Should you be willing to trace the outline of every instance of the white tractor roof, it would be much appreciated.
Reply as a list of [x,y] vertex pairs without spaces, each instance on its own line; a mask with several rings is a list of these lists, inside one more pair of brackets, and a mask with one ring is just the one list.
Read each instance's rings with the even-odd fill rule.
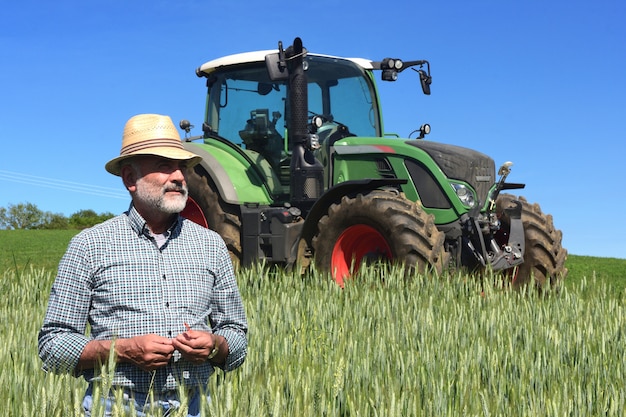
[[[257,62],[264,62],[266,55],[279,52],[277,50],[264,50],[260,51],[248,52],[225,56],[207,62],[200,66],[197,72],[208,74],[223,66],[229,66],[237,64],[241,64]],[[319,56],[351,61],[364,69],[373,69],[372,62],[371,60],[360,58],[344,58],[326,55],[307,53],[307,55],[314,56]]]

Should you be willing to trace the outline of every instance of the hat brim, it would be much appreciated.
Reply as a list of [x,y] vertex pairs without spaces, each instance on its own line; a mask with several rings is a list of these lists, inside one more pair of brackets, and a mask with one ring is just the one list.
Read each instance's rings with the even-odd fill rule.
[[202,158],[195,154],[184,149],[178,149],[170,147],[155,147],[129,154],[116,157],[105,164],[105,169],[110,173],[117,176],[121,176],[121,167],[123,162],[137,156],[156,156],[174,160],[184,161],[188,161],[187,167],[192,167],[201,162]]

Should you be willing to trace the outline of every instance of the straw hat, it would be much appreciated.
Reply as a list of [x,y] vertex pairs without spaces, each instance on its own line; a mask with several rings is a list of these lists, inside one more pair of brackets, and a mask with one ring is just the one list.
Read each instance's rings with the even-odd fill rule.
[[153,155],[175,160],[189,160],[188,166],[193,166],[201,161],[201,157],[187,150],[183,146],[178,132],[169,116],[154,114],[140,114],[129,119],[125,126],[122,141],[122,147],[119,156],[111,160],[104,167],[110,173],[119,176],[121,169],[121,163],[127,159],[139,155]]

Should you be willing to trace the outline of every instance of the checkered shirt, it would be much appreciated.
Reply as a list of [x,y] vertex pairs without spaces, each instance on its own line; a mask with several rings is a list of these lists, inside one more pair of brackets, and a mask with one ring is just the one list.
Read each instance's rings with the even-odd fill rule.
[[[129,211],[94,227],[83,231],[73,238],[59,265],[57,276],[52,288],[46,315],[39,336],[39,353],[46,371],[63,372],[75,372],[82,351],[91,338],[108,340],[154,333],[171,339],[185,330],[184,322],[196,330],[211,331],[226,338],[229,346],[229,354],[223,367],[227,372],[243,364],[247,349],[247,321],[227,248],[219,235],[179,216],[169,231],[164,244],[160,249],[139,213],[131,206]],[[187,386],[205,386],[214,369],[209,362],[198,365],[186,361],[177,351],[168,365],[151,373],[127,363],[116,364],[113,384],[127,387],[140,392],[173,390],[182,382]],[[81,374],[88,380],[100,377],[88,369]]]

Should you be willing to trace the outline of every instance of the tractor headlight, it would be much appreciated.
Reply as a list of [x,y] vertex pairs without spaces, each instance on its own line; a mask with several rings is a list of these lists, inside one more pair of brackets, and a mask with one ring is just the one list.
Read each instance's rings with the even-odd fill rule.
[[476,197],[473,191],[469,188],[463,184],[455,183],[451,183],[452,186],[456,194],[463,205],[469,208],[475,207],[477,202]]

